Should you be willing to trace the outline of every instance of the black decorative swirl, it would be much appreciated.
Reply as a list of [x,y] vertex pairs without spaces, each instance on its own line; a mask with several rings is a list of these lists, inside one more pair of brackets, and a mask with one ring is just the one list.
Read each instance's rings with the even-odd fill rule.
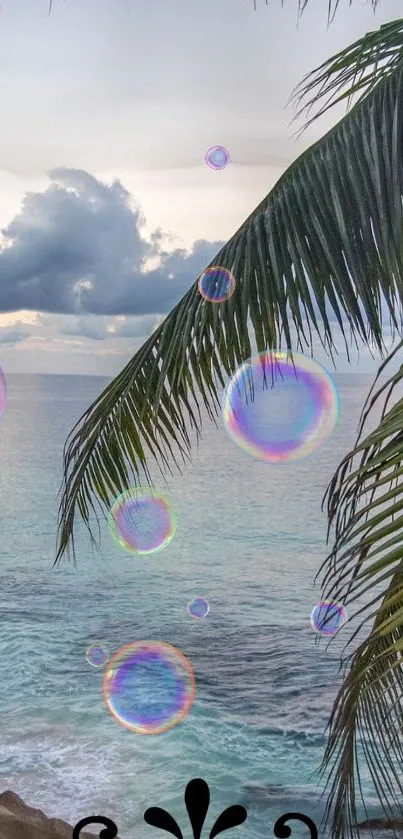
[[[210,793],[208,785],[202,778],[196,778],[189,782],[186,788],[184,798],[193,834],[193,839],[200,839],[210,803]],[[209,834],[209,839],[213,839],[222,832],[243,824],[247,818],[247,811],[242,805],[232,805],[224,810],[218,817]],[[184,839],[178,823],[169,812],[160,807],[149,807],[144,814],[144,819],[147,824],[168,832],[178,839]],[[304,823],[310,829],[310,839],[318,839],[318,831],[314,822],[306,815],[296,812],[288,812],[276,820],[273,830],[276,839],[289,839],[292,832],[291,827],[285,823],[291,820],[297,820]],[[104,825],[99,834],[99,839],[116,839],[118,830],[116,825],[111,819],[101,816],[92,816],[83,819],[77,823],[73,830],[73,839],[80,839],[81,832],[86,826],[95,824]]]
[[175,819],[165,809],[158,807],[152,807],[147,809],[144,815],[144,820],[150,825],[169,832],[179,839],[183,839],[182,833]]
[[217,819],[210,833],[209,839],[214,839],[215,836],[224,831],[242,824],[247,818],[247,812],[243,806],[239,805],[232,805],[224,810]]
[[[201,834],[210,803],[210,794],[208,785],[202,778],[196,778],[189,782],[185,791],[185,803],[192,829],[194,839],[200,839]],[[233,805],[224,810],[217,819],[210,833],[209,839],[214,839],[219,833],[241,824],[247,819],[247,810],[240,805]],[[157,807],[153,807],[146,810],[144,817],[145,821],[150,825],[169,832],[178,839],[183,839],[182,833],[175,819],[164,809]]]
[[210,801],[210,794],[208,784],[202,779],[194,779],[187,784],[184,797],[186,807],[193,832],[194,839],[200,839],[201,833],[209,807]]
[[292,830],[286,823],[288,821],[292,819],[301,821],[309,827],[310,831],[310,839],[318,839],[318,831],[314,822],[307,816],[301,813],[295,812],[290,812],[279,817],[275,823],[273,830],[275,836],[279,839],[287,839],[291,836]]
[[92,817],[87,817],[79,821],[74,827],[72,839],[80,839],[80,834],[84,827],[95,824],[99,824],[104,826],[99,835],[99,839],[116,839],[118,829],[115,823],[109,818],[102,816],[90,816]]

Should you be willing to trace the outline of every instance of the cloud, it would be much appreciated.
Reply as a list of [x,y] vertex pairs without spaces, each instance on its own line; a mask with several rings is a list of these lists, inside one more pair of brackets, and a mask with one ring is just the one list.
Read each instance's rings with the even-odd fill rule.
[[94,317],[63,318],[58,331],[60,335],[69,336],[76,336],[85,337],[92,340],[104,340],[109,337],[106,319],[93,316]]
[[134,318],[132,317],[125,319],[125,321],[116,325],[113,332],[114,337],[123,338],[134,338],[138,339],[149,335],[158,325],[161,320],[153,315]]
[[21,329],[17,329],[13,327],[14,328],[4,328],[0,329],[0,344],[3,345],[5,344],[14,345],[23,341],[27,338],[29,333],[22,327]]
[[[56,330],[56,334],[66,336],[76,336],[98,341],[109,339],[123,338],[138,339],[147,337],[158,324],[159,318],[155,315],[148,315],[137,317],[112,318],[104,316],[90,315],[77,317],[67,316],[60,316],[53,320],[53,325]],[[41,322],[46,326],[48,332],[51,325],[49,319],[53,316],[41,316]]]
[[[145,221],[139,208],[134,206],[132,197],[118,179],[109,186],[83,170],[60,168],[50,172],[51,184],[44,192],[26,193],[21,211],[2,232],[3,242],[0,248],[0,312],[11,312],[23,309],[57,314],[148,315],[166,313],[177,303],[224,243],[196,240],[191,251],[177,249],[169,253],[161,248],[166,235],[159,229],[152,234],[150,243],[142,234]],[[145,265],[150,259],[159,261],[158,267],[146,272]]]
[[[146,338],[165,314],[171,310],[222,246],[222,242],[195,241],[190,252],[180,248],[167,252],[165,242],[172,247],[172,235],[157,228],[147,240],[142,233],[145,221],[140,209],[135,206],[131,195],[117,179],[109,186],[83,170],[62,168],[50,172],[51,184],[45,191],[26,193],[21,210],[2,232],[4,242],[0,248],[0,311],[7,313],[24,309],[56,316],[68,316],[58,322],[57,333],[49,320],[41,322],[42,336],[78,336],[94,341],[130,338],[136,340]],[[0,342],[13,344],[21,341],[28,336],[23,324],[18,323],[7,330],[0,330]],[[333,326],[338,322],[330,306],[327,313]],[[123,322],[110,319],[118,316],[127,316]],[[158,265],[151,270],[144,269],[149,263]]]

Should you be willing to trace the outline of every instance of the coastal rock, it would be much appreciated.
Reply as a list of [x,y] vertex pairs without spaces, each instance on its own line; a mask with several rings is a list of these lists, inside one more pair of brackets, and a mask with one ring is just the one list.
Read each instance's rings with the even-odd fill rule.
[[[0,839],[72,839],[73,827],[62,820],[55,818],[48,818],[41,810],[28,805],[15,793],[10,790],[0,794]],[[86,833],[81,834],[82,839],[94,839],[94,835],[99,837],[99,833]]]
[[366,830],[398,830],[403,831],[403,818],[396,817],[392,819],[370,819],[362,822],[357,825],[359,829]]

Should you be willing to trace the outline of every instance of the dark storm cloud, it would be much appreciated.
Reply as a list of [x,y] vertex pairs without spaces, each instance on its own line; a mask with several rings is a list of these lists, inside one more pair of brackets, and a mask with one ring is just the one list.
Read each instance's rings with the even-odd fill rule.
[[[109,337],[138,338],[148,335],[154,326],[157,315],[163,315],[171,310],[222,246],[222,242],[195,241],[191,253],[181,248],[168,253],[162,249],[165,241],[172,242],[172,237],[158,228],[151,234],[149,243],[142,235],[144,219],[139,209],[133,206],[132,197],[118,180],[108,186],[84,171],[75,169],[59,169],[50,172],[51,184],[44,192],[26,194],[20,214],[2,231],[4,244],[0,252],[0,312],[31,310],[52,314],[77,315],[77,319],[63,326],[60,334],[77,335],[100,341]],[[135,315],[134,320],[114,325],[116,331],[108,333],[105,317],[118,315]],[[145,260],[156,257],[161,262],[158,268],[144,273]],[[334,312],[328,305],[329,321],[336,323]],[[80,319],[92,315],[99,317]]]
[[[143,315],[165,313],[174,306],[224,243],[198,240],[190,253],[178,248],[168,255],[160,247],[165,235],[159,230],[155,232],[150,243],[143,238],[141,231],[144,221],[141,211],[133,206],[132,197],[118,180],[107,186],[83,170],[62,168],[50,172],[51,185],[46,191],[26,195],[20,212],[2,232],[4,245],[0,252],[0,312],[10,312],[22,309],[64,314]],[[142,271],[146,259],[160,256],[159,268],[146,273]]]

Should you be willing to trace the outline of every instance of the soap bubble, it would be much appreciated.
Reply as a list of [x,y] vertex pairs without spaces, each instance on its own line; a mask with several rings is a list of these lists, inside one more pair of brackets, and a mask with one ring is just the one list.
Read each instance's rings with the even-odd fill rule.
[[205,156],[205,161],[209,167],[215,170],[221,170],[225,168],[230,161],[229,153],[227,149],[222,146],[218,145],[209,148]]
[[204,618],[210,610],[209,602],[204,598],[199,596],[195,598],[188,604],[187,609],[188,612],[193,618],[200,619]]
[[160,551],[168,545],[174,537],[176,531],[177,519],[175,511],[171,503],[161,494],[151,492],[149,488],[138,487],[129,489],[117,497],[111,508],[108,518],[109,529],[114,540],[123,548],[132,554],[147,555]]
[[7,397],[7,386],[5,376],[3,371],[0,367],[0,419],[4,413],[6,407]]
[[209,302],[221,303],[229,299],[235,291],[235,278],[229,270],[219,266],[212,266],[202,273],[198,281],[198,285],[199,291],[202,297]]
[[92,667],[99,668],[103,667],[109,661],[110,655],[108,649],[102,642],[98,641],[91,644],[88,648],[86,652],[86,660]]
[[312,611],[310,620],[311,626],[314,631],[327,636],[333,636],[348,620],[347,612],[344,606],[330,600],[322,601],[316,605]]
[[339,399],[336,385],[326,370],[314,360],[294,351],[292,359],[286,352],[270,350],[250,358],[239,367],[228,383],[223,394],[222,413],[224,426],[231,439],[248,454],[263,461],[275,463],[299,459],[308,455],[325,443],[333,431],[339,414]]
[[103,695],[107,708],[119,724],[139,734],[156,734],[164,732],[181,722],[188,713],[195,697],[195,677],[190,663],[179,650],[167,643],[150,641],[138,641],[124,646],[113,656],[104,672],[103,681]]

